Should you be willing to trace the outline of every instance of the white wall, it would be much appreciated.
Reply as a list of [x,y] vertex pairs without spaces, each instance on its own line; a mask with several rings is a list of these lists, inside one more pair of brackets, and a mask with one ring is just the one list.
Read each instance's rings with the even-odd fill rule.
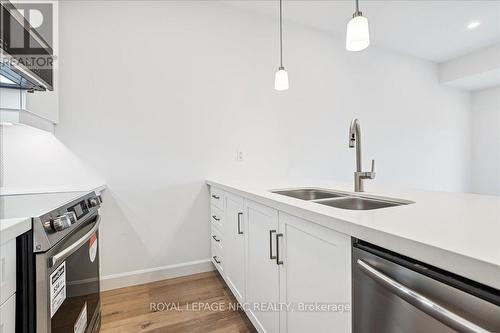
[[[208,193],[203,181],[209,177],[287,177],[330,178],[351,181],[354,168],[354,152],[348,148],[347,132],[350,119],[355,115],[361,119],[365,164],[368,168],[370,158],[377,158],[377,184],[456,191],[468,190],[469,158],[469,94],[438,85],[437,65],[372,47],[362,53],[347,53],[342,40],[286,21],[285,65],[289,71],[291,89],[286,92],[273,91],[274,73],[278,65],[277,22],[213,2],[127,2],[71,1],[60,4],[60,123],[55,130],[57,136],[104,177],[108,185],[103,212],[102,268],[105,275],[209,258]],[[238,163],[234,157],[239,147],[246,151],[246,160]]]
[[439,75],[441,83],[453,87],[472,91],[485,89],[496,86],[500,84],[500,44],[497,44],[484,48],[446,62],[439,64]]
[[472,191],[478,193],[500,195],[500,86],[475,92],[472,95]]
[[70,191],[91,189],[101,185],[105,182],[90,169],[71,151],[51,133],[46,131],[21,124],[14,124],[10,125],[0,124],[0,194],[37,193],[51,191]]

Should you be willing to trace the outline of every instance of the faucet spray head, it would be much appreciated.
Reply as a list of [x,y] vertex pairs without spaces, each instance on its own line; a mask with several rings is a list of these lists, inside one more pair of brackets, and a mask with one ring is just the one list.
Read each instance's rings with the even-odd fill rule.
[[352,132],[350,133],[349,142],[349,146],[350,148],[354,148],[355,147],[356,137],[354,132]]
[[354,148],[357,139],[356,130],[359,130],[359,122],[356,117],[351,120],[351,123],[349,129],[349,146],[350,148]]

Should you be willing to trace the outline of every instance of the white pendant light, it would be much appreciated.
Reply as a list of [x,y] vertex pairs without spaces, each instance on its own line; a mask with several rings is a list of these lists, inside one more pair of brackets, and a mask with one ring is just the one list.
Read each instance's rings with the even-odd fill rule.
[[282,67],[281,66],[275,74],[275,82],[274,86],[275,90],[282,91],[287,90],[289,87],[288,74],[286,70]]
[[348,22],[347,26],[346,41],[346,49],[350,51],[360,51],[366,48],[370,45],[369,28],[368,20],[366,17],[362,16],[362,12],[359,11],[359,7],[358,0],[354,0],[356,1],[356,10],[354,14],[352,19]]
[[275,74],[275,79],[274,86],[275,90],[281,91],[288,90],[289,86],[288,74],[283,65],[283,33],[282,10],[282,0],[279,1],[280,15],[279,13],[280,19],[279,18],[280,24],[280,66]]

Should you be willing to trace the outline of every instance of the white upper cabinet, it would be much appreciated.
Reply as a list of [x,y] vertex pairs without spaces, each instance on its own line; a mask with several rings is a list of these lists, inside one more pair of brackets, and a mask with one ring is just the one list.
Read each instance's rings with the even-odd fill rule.
[[[319,333],[336,332],[340,333],[351,332],[351,314],[350,310],[351,298],[351,245],[349,236],[318,225],[280,212],[279,230],[280,234],[278,248],[280,249],[278,259],[283,262],[280,266],[280,298],[282,303],[290,304],[295,310],[281,312],[281,332],[294,333],[312,332]],[[328,309],[314,308],[318,306],[327,305]],[[346,311],[334,311],[340,309],[345,307]]]
[[226,197],[225,218],[223,226],[224,248],[224,265],[226,281],[233,292],[238,301],[245,302],[245,226],[244,199],[227,193]]
[[[248,201],[246,210],[247,212],[248,229],[247,238],[247,303],[252,304],[279,304],[279,267],[276,261],[276,243],[275,241],[278,230],[278,211],[254,202]],[[279,332],[279,312],[266,309],[259,311],[250,307],[249,314],[253,323],[258,327],[258,331],[269,333]]]
[[5,122],[17,123],[21,123],[39,128],[44,130],[53,131],[54,125],[58,123],[59,119],[59,89],[57,77],[57,70],[54,70],[54,91],[37,91],[30,93],[25,90],[10,88],[0,88],[0,119]]
[[0,109],[5,110],[20,110],[25,108],[26,102],[26,92],[19,89],[8,88],[0,87]]
[[59,123],[59,89],[58,70],[54,68],[54,76],[53,91],[40,91],[32,93],[28,93],[26,97],[26,110],[30,113],[55,124]]

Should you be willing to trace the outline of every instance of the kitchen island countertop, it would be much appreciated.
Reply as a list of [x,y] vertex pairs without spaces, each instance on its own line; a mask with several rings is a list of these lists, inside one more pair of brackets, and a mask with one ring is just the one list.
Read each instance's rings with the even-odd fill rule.
[[269,190],[308,187],[353,192],[352,184],[337,183],[330,181],[309,181],[219,180],[207,180],[208,184],[239,195],[274,208],[396,252],[487,285],[500,290],[500,197],[474,194],[383,188],[371,183],[366,184],[367,191],[363,195],[406,200],[415,202],[407,205],[362,211],[341,209],[273,193]]

